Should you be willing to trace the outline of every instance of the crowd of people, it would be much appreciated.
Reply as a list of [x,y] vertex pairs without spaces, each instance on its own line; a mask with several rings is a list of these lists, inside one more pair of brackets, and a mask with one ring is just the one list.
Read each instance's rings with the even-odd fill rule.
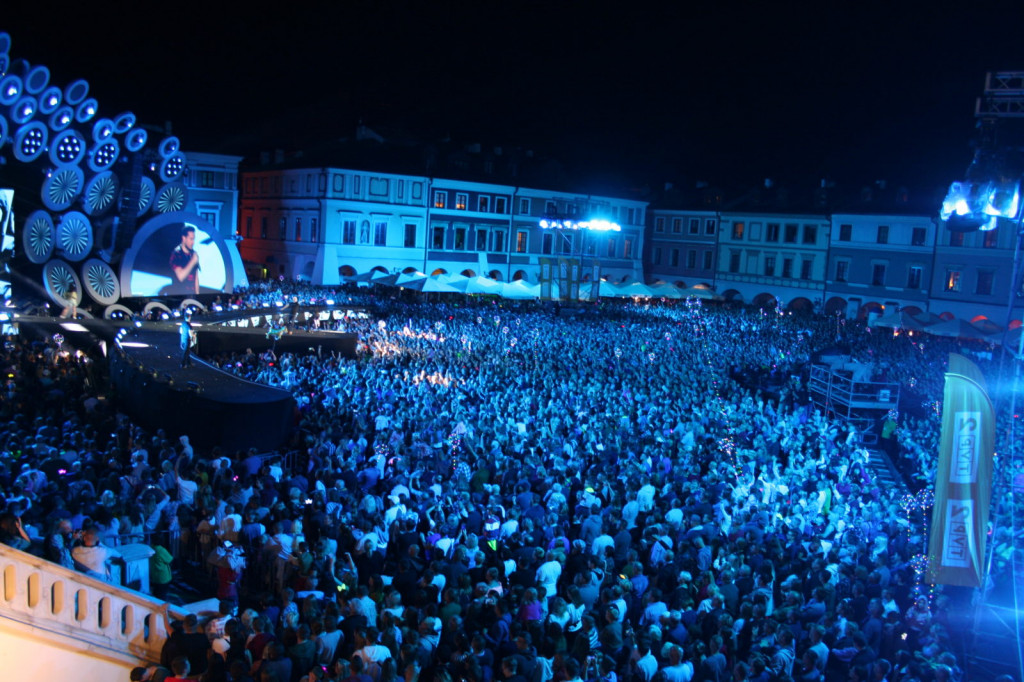
[[[227,371],[293,391],[297,407],[295,439],[274,452],[207,450],[162,432],[147,433],[120,416],[105,393],[102,362],[43,343],[8,338],[1,355],[8,378],[0,411],[4,515],[0,540],[105,579],[119,543],[143,540],[158,548],[151,571],[158,597],[186,566],[197,566],[221,604],[217,616],[174,623],[161,666],[133,671],[133,680],[191,676],[206,680],[471,680],[475,681],[756,680],[962,680],[969,593],[923,583],[929,509],[905,488],[879,485],[857,430],[817,408],[808,395],[807,368],[816,352],[831,346],[875,363],[911,393],[938,399],[950,341],[896,336],[833,317],[796,316],[688,302],[603,303],[565,310],[545,303],[456,300],[427,304],[356,292],[275,291],[272,284],[253,297],[349,300],[372,313],[328,323],[359,335],[358,355],[253,353],[207,358]],[[923,402],[911,415],[890,414],[897,455],[934,468],[939,412]],[[995,520],[1015,503],[1013,487],[997,488]],[[1012,553],[1016,529],[1003,527],[996,535]]]

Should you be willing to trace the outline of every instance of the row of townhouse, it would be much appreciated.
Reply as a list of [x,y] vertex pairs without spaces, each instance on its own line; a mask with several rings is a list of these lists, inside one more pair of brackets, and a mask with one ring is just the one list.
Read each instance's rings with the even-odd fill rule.
[[[544,262],[572,259],[582,266],[582,280],[588,280],[596,264],[602,276],[618,280],[643,280],[642,255],[647,202],[496,184],[335,168],[299,168],[245,172],[242,176],[239,220],[240,250],[251,278],[286,276],[329,285],[370,271],[481,274],[498,280],[538,282]],[[541,227],[554,219],[575,224],[598,219],[618,225],[618,230],[556,229]]]
[[[1006,323],[1008,296],[1021,283],[1012,281],[1016,237],[1010,225],[988,232],[951,232],[935,215],[903,214],[837,213],[819,214],[651,209],[645,260],[646,280],[712,287],[726,298],[757,304],[774,301],[789,309],[811,309],[861,318],[871,312],[901,310],[949,315],[969,320],[984,317],[1000,324]],[[1017,295],[1012,319],[1022,319],[1021,297]]]

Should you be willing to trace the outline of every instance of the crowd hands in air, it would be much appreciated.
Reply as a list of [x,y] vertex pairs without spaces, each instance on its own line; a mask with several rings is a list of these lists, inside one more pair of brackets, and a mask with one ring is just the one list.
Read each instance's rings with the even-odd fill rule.
[[[249,353],[208,359],[241,376],[286,388],[296,395],[298,428],[291,446],[271,453],[210,451],[135,427],[108,404],[99,363],[47,344],[8,339],[2,355],[8,379],[3,404],[2,541],[107,580],[119,545],[139,541],[158,547],[150,568],[154,594],[164,596],[187,566],[210,579],[207,595],[221,599],[219,616],[174,623],[161,666],[133,671],[132,679],[294,680],[717,680],[959,680],[967,609],[957,592],[924,585],[917,569],[927,541],[927,513],[907,503],[907,491],[877,483],[856,432],[809,404],[806,368],[813,352],[835,345],[875,366],[877,375],[933,400],[940,396],[946,355],[957,342],[892,335],[829,316],[800,317],[679,302],[607,303],[570,311],[547,304],[460,300],[426,304],[358,292],[328,292],[275,282],[248,296],[336,297],[366,306],[371,316],[328,323],[360,336],[357,358],[312,349],[308,354]],[[894,452],[910,466],[934,471],[939,416],[925,404],[916,416],[898,416]],[[1008,492],[994,495],[994,519],[1015,499]],[[1012,552],[1014,529],[999,528],[994,540]]]

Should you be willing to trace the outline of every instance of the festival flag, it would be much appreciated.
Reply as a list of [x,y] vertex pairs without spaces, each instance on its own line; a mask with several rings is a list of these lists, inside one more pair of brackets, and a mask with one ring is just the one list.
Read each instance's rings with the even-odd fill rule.
[[963,356],[951,353],[945,383],[939,458],[928,557],[928,583],[979,587],[983,579],[986,536],[991,493],[994,441],[994,410],[988,397],[984,379],[976,365]]

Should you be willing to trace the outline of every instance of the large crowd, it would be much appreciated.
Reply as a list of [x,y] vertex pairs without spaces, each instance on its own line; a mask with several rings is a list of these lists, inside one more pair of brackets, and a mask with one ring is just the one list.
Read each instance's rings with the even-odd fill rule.
[[[364,305],[372,314],[324,323],[359,335],[358,355],[249,353],[207,359],[228,371],[293,391],[297,407],[295,438],[276,452],[205,450],[162,432],[146,433],[119,414],[105,390],[103,361],[47,343],[8,338],[1,353],[7,382],[0,410],[2,541],[107,580],[120,543],[144,541],[158,549],[150,563],[153,594],[165,597],[188,567],[211,582],[203,588],[220,600],[218,615],[173,623],[161,666],[133,670],[133,680],[191,676],[206,681],[380,680],[565,681],[963,680],[968,593],[923,583],[922,559],[927,543],[927,496],[877,482],[861,432],[817,409],[807,391],[808,366],[816,352],[835,346],[930,401],[940,398],[946,352],[960,348],[956,341],[880,333],[854,321],[678,302],[603,303],[564,309],[546,303],[455,300],[426,304],[352,291],[275,290],[273,284],[248,294],[253,300],[336,299]],[[905,415],[888,414],[894,455],[916,473],[934,471],[939,412],[924,399]],[[1013,486],[998,486],[994,501],[996,557],[1013,551]]]

